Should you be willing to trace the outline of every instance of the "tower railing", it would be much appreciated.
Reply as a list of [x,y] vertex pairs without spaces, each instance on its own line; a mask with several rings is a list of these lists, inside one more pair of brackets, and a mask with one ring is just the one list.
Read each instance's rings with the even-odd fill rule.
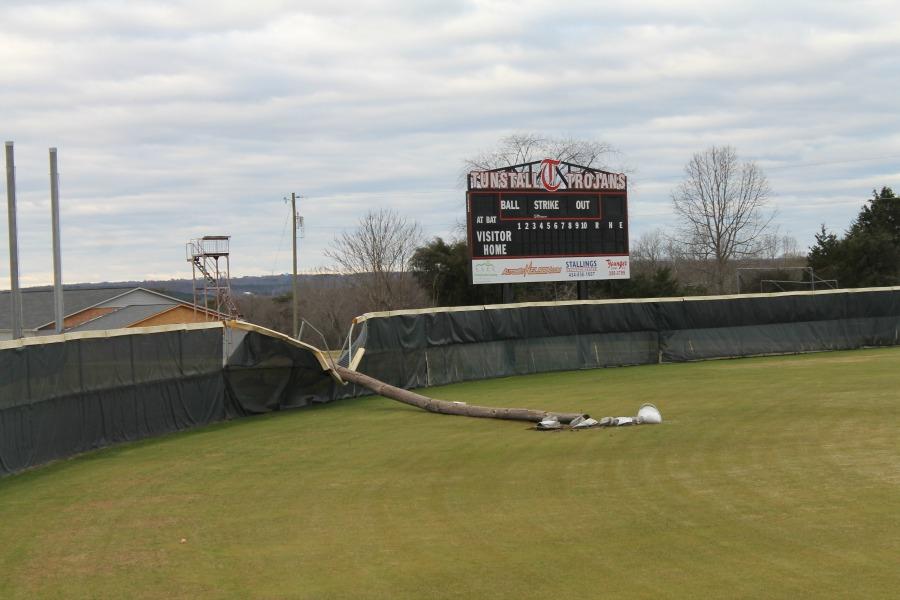
[[230,280],[230,236],[206,236],[186,242],[186,260],[192,264],[193,298],[194,309],[213,310],[218,314],[228,317],[237,317],[238,310],[231,291]]

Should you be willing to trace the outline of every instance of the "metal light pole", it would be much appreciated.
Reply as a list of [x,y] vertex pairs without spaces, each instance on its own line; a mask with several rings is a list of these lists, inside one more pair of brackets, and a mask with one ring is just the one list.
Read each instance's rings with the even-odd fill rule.
[[54,299],[55,329],[56,333],[62,333],[64,326],[64,303],[62,283],[61,252],[60,220],[59,215],[59,180],[56,148],[49,148],[50,173],[51,207],[54,287]]
[[11,140],[5,143],[6,175],[8,207],[9,247],[10,259],[10,299],[12,339],[18,339],[22,337],[21,306],[19,288],[16,208],[15,171],[14,158],[14,144]]

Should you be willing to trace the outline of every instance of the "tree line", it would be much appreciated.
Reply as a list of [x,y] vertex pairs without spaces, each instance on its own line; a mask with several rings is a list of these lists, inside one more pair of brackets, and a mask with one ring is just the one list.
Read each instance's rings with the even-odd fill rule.
[[[683,177],[671,192],[671,205],[678,224],[671,231],[656,229],[645,233],[630,243],[631,279],[588,282],[589,296],[599,298],[659,297],[810,288],[811,267],[817,279],[834,280],[841,287],[900,285],[900,201],[888,186],[874,192],[844,234],[833,233],[823,223],[809,252],[803,252],[794,237],[780,232],[771,203],[772,190],[763,169],[752,161],[742,161],[732,146],[714,146],[693,155],[685,166]],[[501,302],[500,285],[471,285],[469,252],[462,223],[453,237],[424,240],[419,224],[386,207],[364,213],[355,229],[338,235],[326,253],[335,266],[332,273],[306,281],[300,295],[301,313],[319,331],[307,330],[312,343],[339,347],[353,317],[363,313],[408,308],[488,304]],[[619,153],[607,143],[572,139],[548,138],[533,134],[517,134],[502,139],[495,149],[466,161],[463,172],[483,170],[550,157],[605,170],[621,170]],[[286,297],[264,298],[244,297],[242,311],[247,319],[284,331],[290,330],[290,299]],[[563,300],[576,298],[575,283],[523,283],[514,286],[516,301]]]

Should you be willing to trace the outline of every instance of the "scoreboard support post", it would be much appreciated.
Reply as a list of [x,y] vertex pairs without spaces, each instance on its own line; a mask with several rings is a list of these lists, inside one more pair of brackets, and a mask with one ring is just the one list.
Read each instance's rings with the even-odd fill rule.
[[576,285],[577,285],[577,300],[585,300],[589,299],[588,296],[588,288],[587,281],[578,281]]

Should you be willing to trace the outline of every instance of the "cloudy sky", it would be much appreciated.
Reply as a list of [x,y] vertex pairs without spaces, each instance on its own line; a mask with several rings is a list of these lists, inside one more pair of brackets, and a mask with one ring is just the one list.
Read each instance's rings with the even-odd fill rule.
[[[900,186],[900,6],[896,1],[580,2],[421,0],[391,1],[33,1],[1,0],[0,13],[0,137],[15,141],[22,285],[44,284],[52,280],[47,147],[59,147],[65,282],[190,277],[183,242],[203,234],[231,234],[233,275],[282,273],[290,270],[289,210],[281,198],[297,191],[307,226],[299,263],[305,271],[328,265],[321,251],[368,207],[394,207],[420,222],[427,235],[450,235],[465,209],[458,178],[464,158],[489,149],[504,135],[524,131],[601,140],[617,146],[630,173],[631,236],[673,223],[670,195],[692,153],[714,144],[733,144],[742,158],[755,160],[769,176],[780,229],[806,246],[821,223],[843,231],[875,186]],[[2,211],[0,288],[8,288],[6,213]]]

